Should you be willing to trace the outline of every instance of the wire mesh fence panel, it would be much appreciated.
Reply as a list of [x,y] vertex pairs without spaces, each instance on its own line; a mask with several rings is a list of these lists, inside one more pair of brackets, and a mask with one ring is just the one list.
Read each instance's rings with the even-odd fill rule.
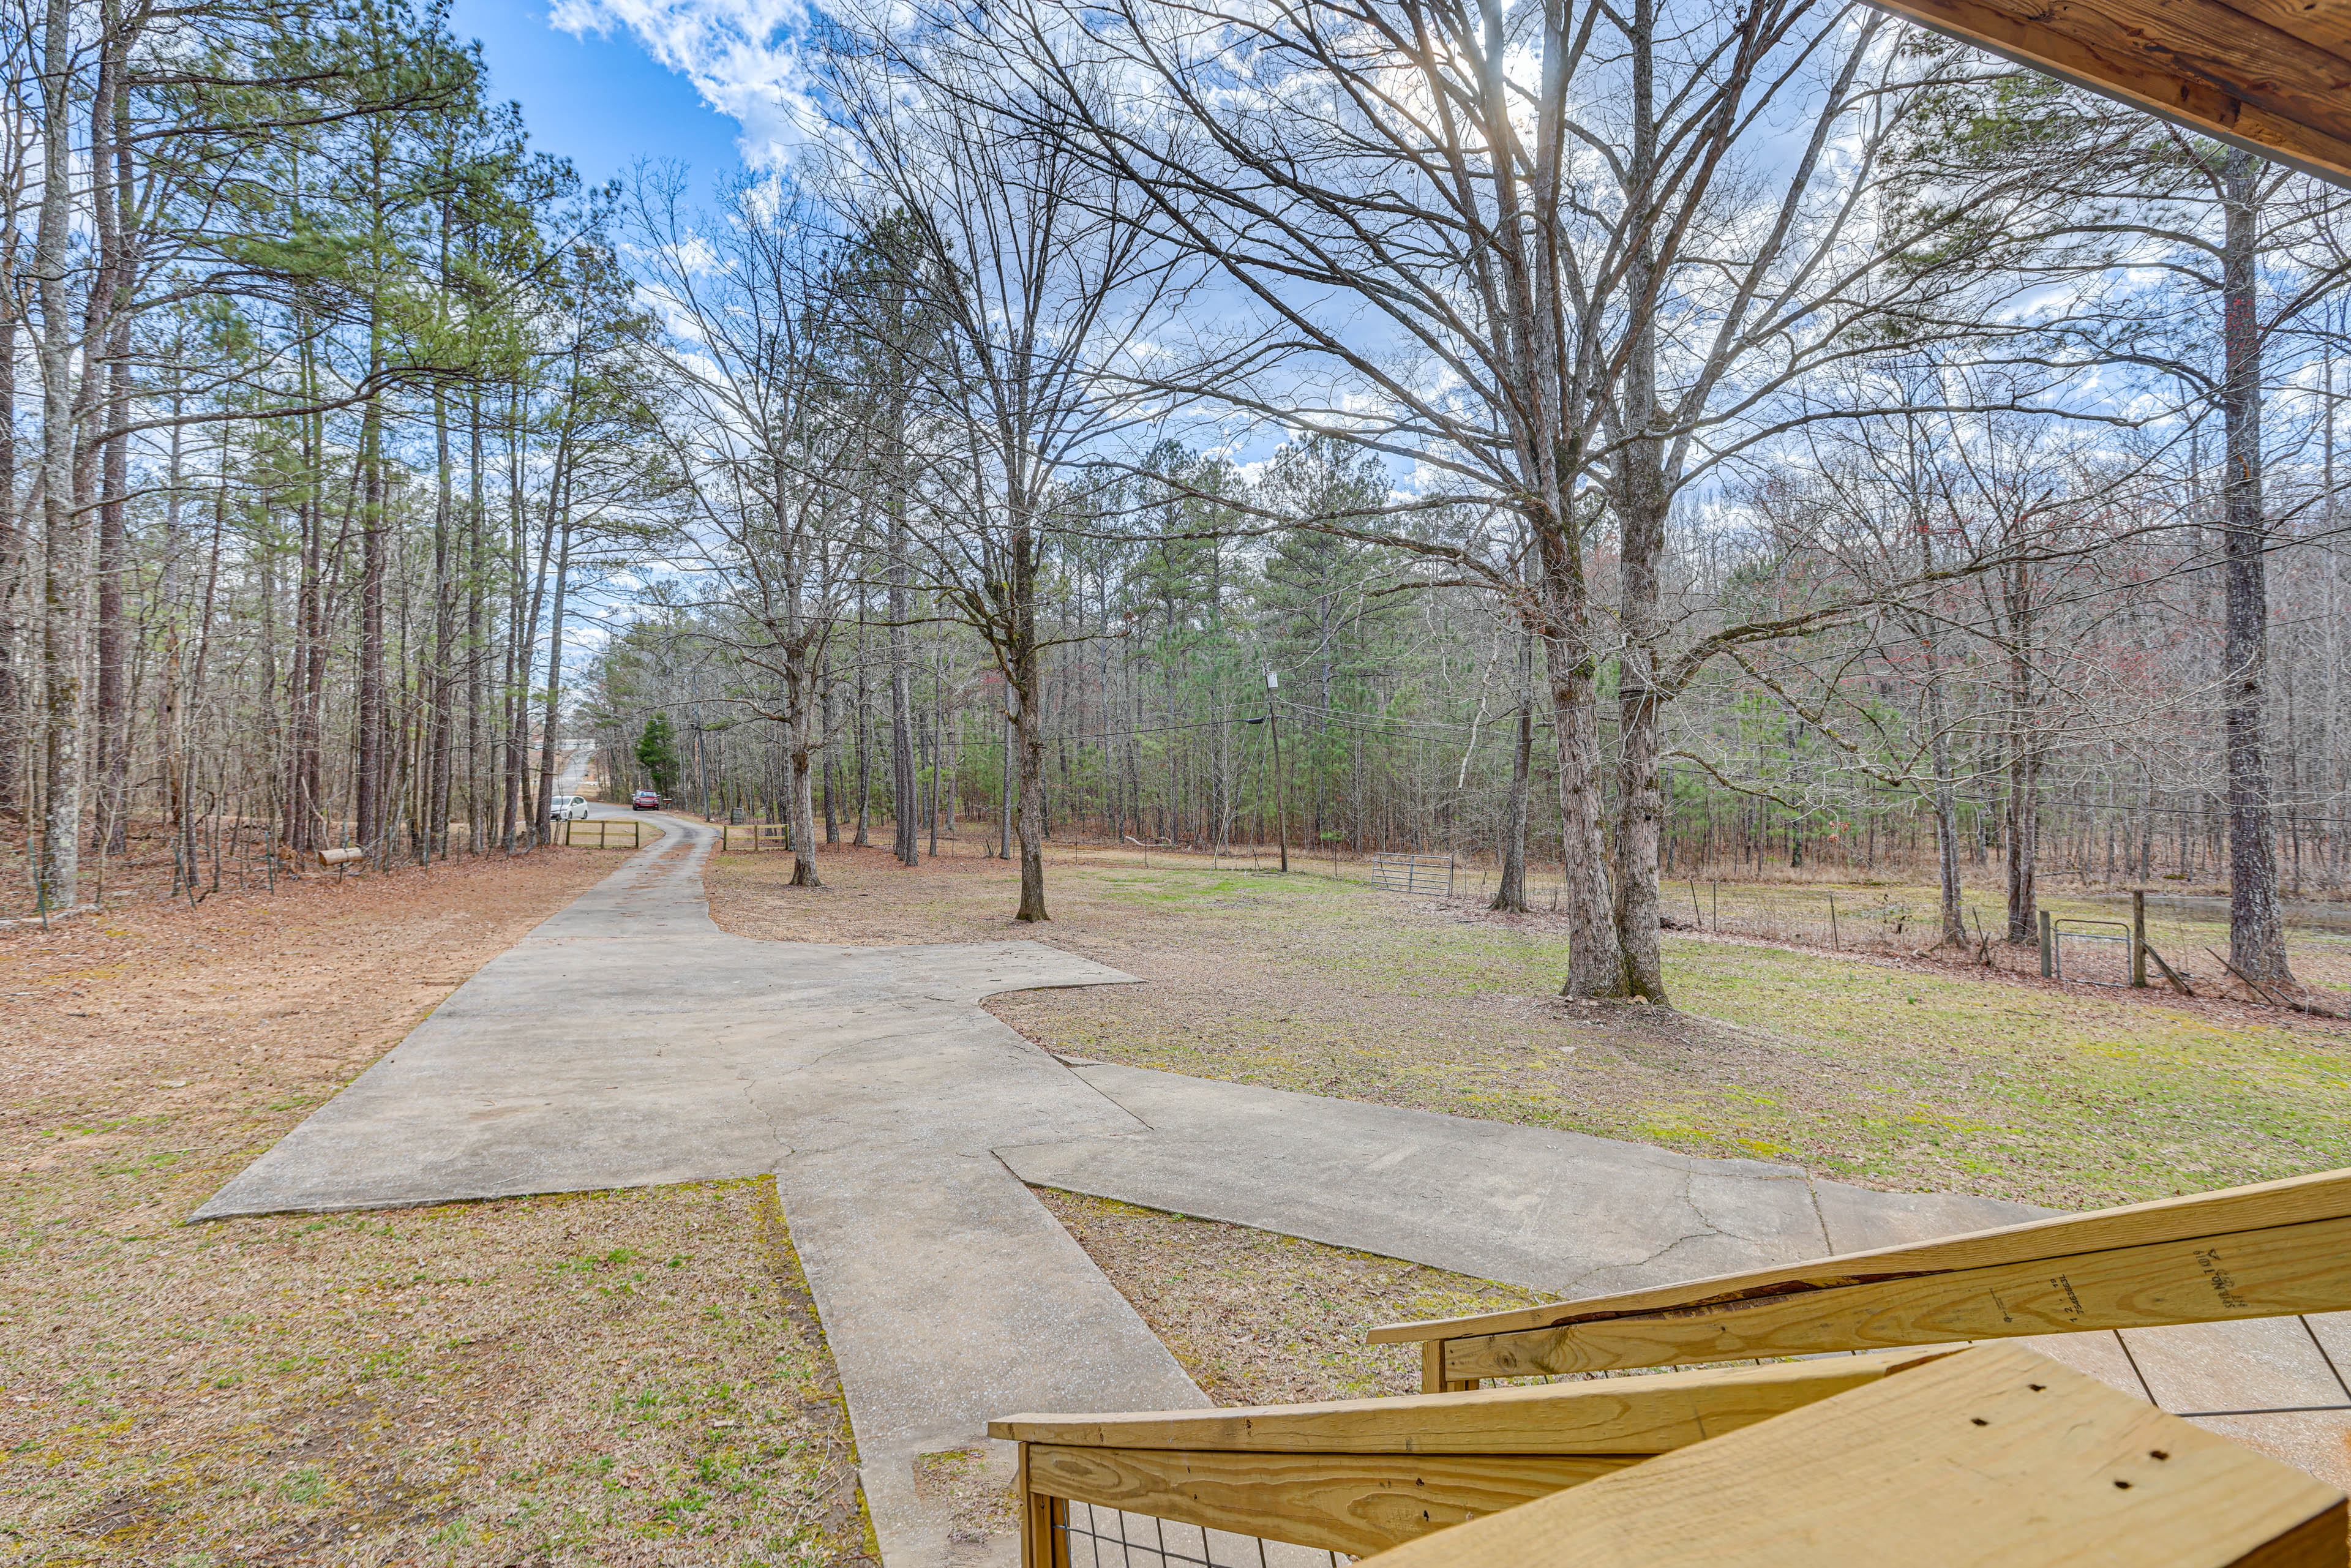
[[2126,988],[2131,983],[2131,927],[2122,922],[2068,917],[2053,917],[2051,924],[2053,972],[2055,978],[2086,984]]
[[1337,1568],[1358,1560],[1347,1554],[1074,1501],[1053,1500],[1054,1551],[1045,1561],[1075,1568]]
[[1458,866],[1451,858],[1390,855],[1374,856],[1374,884],[1384,891],[1426,895],[1453,896],[1458,880]]

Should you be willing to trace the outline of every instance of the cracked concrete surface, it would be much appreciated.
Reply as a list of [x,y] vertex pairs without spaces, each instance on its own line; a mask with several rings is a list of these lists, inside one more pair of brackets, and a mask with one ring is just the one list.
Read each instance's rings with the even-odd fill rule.
[[1882,1193],[1813,1178],[1796,1166],[1756,1161],[1710,1159],[1583,1134],[1303,1094],[1103,1063],[1076,1063],[1075,1073],[1149,1128],[999,1151],[1027,1182],[1299,1236],[1569,1297],[1596,1295],[2006,1224],[2050,1212],[2027,1206],[1955,1195]]

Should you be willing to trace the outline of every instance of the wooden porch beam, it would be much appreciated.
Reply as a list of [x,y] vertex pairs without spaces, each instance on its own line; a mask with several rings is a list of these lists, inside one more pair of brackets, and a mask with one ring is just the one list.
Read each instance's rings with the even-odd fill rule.
[[1870,0],[1881,9],[1955,38],[2346,186],[2351,186],[2351,4],[2335,0]]

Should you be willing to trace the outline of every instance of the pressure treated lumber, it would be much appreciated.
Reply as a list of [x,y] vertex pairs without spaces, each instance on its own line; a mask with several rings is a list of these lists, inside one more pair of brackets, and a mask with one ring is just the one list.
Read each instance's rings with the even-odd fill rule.
[[990,1422],[989,1437],[1034,1444],[1134,1449],[1318,1454],[1651,1454],[1667,1452],[1753,1424],[1917,1365],[1948,1351],[1899,1351],[1752,1367],[1716,1368],[1470,1392],[1194,1412],[1012,1416]]
[[2351,1303],[2351,1218],[1784,1295],[1747,1298],[1646,1316],[1614,1317],[1553,1329],[1445,1341],[1445,1371],[1448,1380],[1661,1365],[2264,1317],[2339,1310]]
[[1370,1554],[1424,1534],[1514,1507],[1642,1462],[1641,1455],[1392,1455],[1243,1453],[1031,1446],[1028,1452],[1027,1484],[1036,1492],[1166,1521],[1358,1555]]
[[1457,1319],[1385,1325],[1369,1332],[1372,1343],[1422,1343],[1688,1309],[1732,1300],[1836,1289],[1915,1276],[2048,1260],[2094,1252],[2351,1217],[2351,1171],[2339,1170],[2082,1214],[2056,1217],[1948,1238],[1759,1269],[1678,1284]]
[[2345,1497],[2304,1473],[2232,1444],[2018,1345],[1970,1348],[1756,1425],[1400,1547],[1376,1559],[1382,1568],[1820,1568],[1820,1564],[2020,1568],[2094,1563],[2191,1568],[2340,1568],[2346,1552]]
[[2351,183],[2351,22],[2338,0],[1872,0],[1882,9],[2216,137],[2246,146],[2342,183]]

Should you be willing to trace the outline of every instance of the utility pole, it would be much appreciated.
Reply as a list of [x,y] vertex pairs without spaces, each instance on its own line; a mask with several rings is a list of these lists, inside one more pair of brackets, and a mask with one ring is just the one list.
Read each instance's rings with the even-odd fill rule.
[[1266,673],[1266,684],[1268,691],[1268,722],[1271,741],[1277,800],[1277,822],[1280,870],[1286,873],[1289,869],[1287,835],[1286,784],[1281,765],[1277,709],[1278,674],[1269,667]]

